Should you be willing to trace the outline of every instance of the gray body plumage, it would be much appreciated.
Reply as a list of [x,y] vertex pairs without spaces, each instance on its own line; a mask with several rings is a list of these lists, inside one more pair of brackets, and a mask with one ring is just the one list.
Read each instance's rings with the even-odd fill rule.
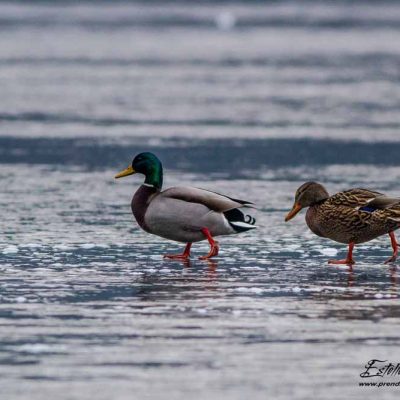
[[[381,193],[372,191],[365,189],[352,189],[332,196],[320,203],[309,207],[306,214],[306,222],[312,232],[319,236],[329,238],[338,242],[348,244],[352,242],[356,244],[366,242],[400,228],[400,199],[387,197]],[[365,206],[369,210],[362,210]]]
[[230,198],[207,190],[189,187],[174,187],[161,192],[152,187],[142,185],[135,194],[132,200],[132,211],[139,225],[146,231],[164,238],[184,243],[200,241],[206,239],[200,229],[207,228],[213,236],[227,235],[237,233],[236,224],[243,230],[254,229],[254,225],[241,221],[229,221],[223,212],[248,206],[252,203]]

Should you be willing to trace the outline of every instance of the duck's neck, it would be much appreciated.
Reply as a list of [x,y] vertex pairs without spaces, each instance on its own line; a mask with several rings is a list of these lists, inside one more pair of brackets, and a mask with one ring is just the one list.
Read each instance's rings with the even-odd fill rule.
[[146,174],[145,178],[144,185],[149,187],[153,187],[157,190],[160,191],[162,187],[163,181],[163,169],[161,163],[157,164],[154,164],[149,172]]

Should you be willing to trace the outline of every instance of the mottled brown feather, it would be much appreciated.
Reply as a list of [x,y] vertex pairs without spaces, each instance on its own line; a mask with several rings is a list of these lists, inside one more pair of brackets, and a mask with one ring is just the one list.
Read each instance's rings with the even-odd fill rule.
[[[306,216],[306,221],[310,229],[319,236],[326,237],[341,243],[363,243],[390,232],[400,227],[400,199],[392,198],[388,197],[381,193],[365,189],[357,188],[335,194],[319,204],[315,204],[308,209]],[[366,206],[376,209],[372,212],[359,209]]]

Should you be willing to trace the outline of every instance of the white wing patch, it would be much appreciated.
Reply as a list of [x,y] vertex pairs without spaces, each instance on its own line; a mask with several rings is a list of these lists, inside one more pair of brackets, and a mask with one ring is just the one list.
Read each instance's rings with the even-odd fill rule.
[[252,225],[241,221],[231,221],[230,224],[239,227],[249,229],[254,229],[258,227],[256,225]]

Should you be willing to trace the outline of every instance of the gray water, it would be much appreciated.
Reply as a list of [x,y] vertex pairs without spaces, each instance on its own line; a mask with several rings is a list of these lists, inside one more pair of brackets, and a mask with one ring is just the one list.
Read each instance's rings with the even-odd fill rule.
[[[361,185],[393,195],[400,195],[400,117],[400,4],[396,2],[283,2],[113,3],[52,2],[0,3],[0,228],[0,394],[2,399],[189,399],[333,399],[398,398],[398,387],[359,387],[359,381],[386,381],[381,378],[363,380],[359,375],[371,358],[400,363],[400,308],[397,266],[382,263],[392,253],[388,236],[355,247],[355,268],[327,265],[328,258],[345,256],[344,246],[313,236],[304,223],[304,213],[285,225],[282,219],[292,204],[295,189],[306,180],[322,181],[331,192]],[[162,254],[181,251],[182,246],[142,232],[134,222],[130,210],[130,198],[143,179],[136,175],[116,182],[112,177],[143,149],[155,152],[165,164],[165,187],[181,184],[203,187],[256,202],[258,231],[220,238],[221,254],[207,263],[196,258],[209,250],[206,243],[195,244],[190,263],[163,260]]]

